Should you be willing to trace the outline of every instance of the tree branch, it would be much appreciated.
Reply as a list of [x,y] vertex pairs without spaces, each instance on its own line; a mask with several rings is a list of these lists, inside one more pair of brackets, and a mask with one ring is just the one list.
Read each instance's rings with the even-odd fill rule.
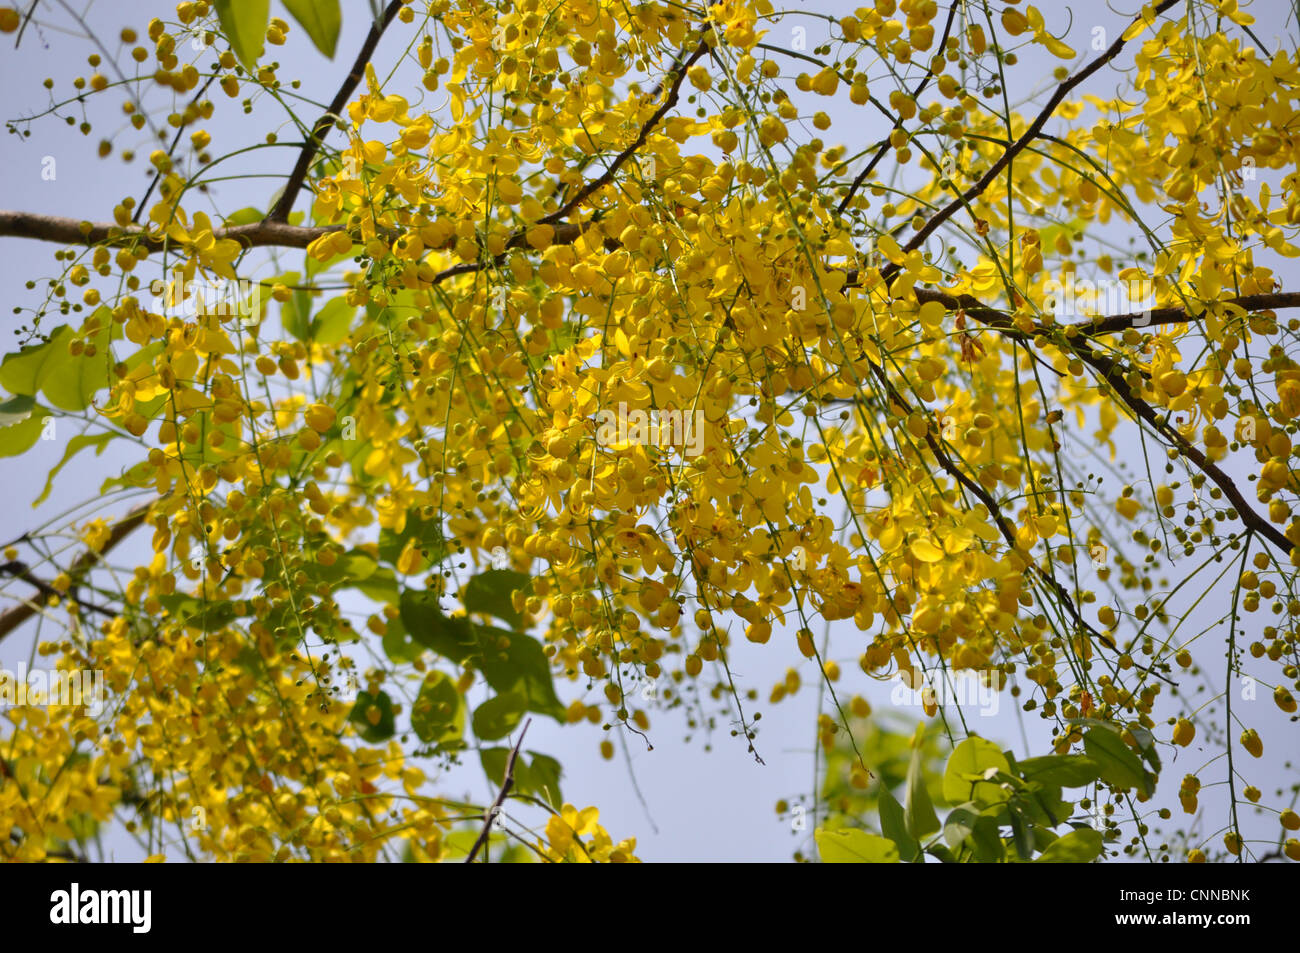
[[1134,413],[1177,447],[1181,454],[1187,458],[1219,488],[1232,504],[1239,517],[1247,527],[1269,541],[1289,558],[1294,545],[1284,534],[1252,508],[1242,495],[1231,478],[1199,449],[1187,440],[1165,421],[1160,419],[1155,409],[1146,401],[1134,394],[1113,360],[1092,349],[1086,341],[1080,341],[1075,348],[1081,359],[1100,373],[1117,395]]
[[[855,194],[889,150],[891,140],[890,135],[886,135],[875,146],[876,151],[872,158],[851,184],[848,191],[837,207],[837,213],[843,214],[850,204]],[[936,48],[939,56],[944,53],[959,4],[955,0],[950,4],[949,13],[942,36]],[[935,70],[929,69],[910,95],[912,99],[918,98],[933,78]],[[900,114],[895,121],[892,131],[901,128],[904,121]]]
[[[1069,593],[1056,577],[1025,552],[1018,543],[1013,525],[990,492],[973,479],[957,464],[931,431],[927,430],[924,440],[941,468],[984,505],[1012,552],[1019,554],[1025,559],[1027,566],[1049,587],[1081,632],[1097,640],[1113,651],[1119,651],[1114,641],[1108,636],[1092,627],[1085,619]],[[889,378],[883,367],[873,362],[868,362],[870,369],[885,389],[890,399],[908,414],[913,410]],[[1175,684],[1156,670],[1138,665],[1139,670],[1171,684]]]
[[[1128,329],[1159,325],[1193,323],[1200,317],[1183,308],[1166,307],[1148,311],[1101,316],[1074,324],[1036,326],[1036,333],[1051,334],[1064,331],[1070,339],[1078,335],[1092,335],[1118,333]],[[1002,329],[1010,326],[1010,316],[1004,311],[989,306],[968,294],[957,296],[930,289],[916,289],[915,294],[919,302],[937,301],[951,311],[961,310],[983,323]],[[1269,310],[1300,307],[1300,292],[1282,292],[1284,293],[1248,295],[1225,299],[1222,303],[1235,305],[1251,313]],[[851,272],[848,285],[856,283],[856,273]]]
[[[15,211],[0,210],[0,237],[17,237],[75,245],[91,245],[98,244],[142,246],[152,253],[178,247],[177,243],[166,236],[136,225],[122,226],[113,223],[91,222],[67,217]],[[305,248],[315,239],[329,232],[343,230],[343,225],[311,227],[264,221],[214,230],[214,239],[234,239],[247,248],[270,246]]]
[[[1045,124],[1068,94],[1072,90],[1111,60],[1122,50],[1126,43],[1122,33],[1111,46],[1085,67],[1058,86],[1046,105],[1026,130],[970,188],[932,216],[904,247],[904,251],[914,251],[950,217],[981,194],[1011,162],[1015,156],[1025,149],[1039,134]],[[1162,0],[1153,11],[1153,15],[1159,15],[1180,0]],[[880,272],[887,283],[901,266],[892,263]]]
[[311,163],[334,122],[342,116],[343,110],[363,76],[365,69],[383,33],[394,18],[402,5],[401,0],[391,0],[380,19],[373,23],[365,41],[348,75],[340,87],[326,112],[315,123],[310,137],[304,144],[282,194],[265,219],[265,223],[282,223],[286,222]]
[[[161,168],[156,171],[140,201],[136,206],[132,218],[132,223],[138,223],[140,217],[146,207],[153,191],[162,179],[164,174]],[[192,99],[190,106],[197,108],[211,86],[218,77],[215,72],[207,80]],[[187,128],[185,124],[181,124],[177,129],[172,141],[167,150],[167,155],[170,159],[175,153],[181,139]]]
[[[1156,409],[1132,390],[1114,360],[1094,349],[1081,334],[1064,335],[1065,342],[1057,345],[1076,354],[1102,377],[1120,400],[1137,416],[1170,442],[1219,488],[1233,505],[1243,523],[1289,556],[1294,545],[1286,536],[1250,506],[1232,480],[1225,472],[1161,418]],[[967,315],[987,326],[1022,339],[1030,336],[1016,327],[1006,312],[983,305],[969,295],[957,296],[919,289],[915,292],[919,301],[939,301],[951,310],[961,309]],[[1231,301],[1244,307],[1266,301],[1273,307],[1300,306],[1300,294],[1247,296]],[[1100,324],[1117,330],[1130,325],[1124,323],[1142,315],[1119,315],[1103,319]],[[1159,309],[1168,321],[1193,319],[1180,309]],[[1065,328],[1037,325],[1035,332],[1058,335]],[[1079,325],[1066,325],[1085,333],[1098,326],[1095,322],[1087,322]]]
[[499,793],[491,807],[484,816],[483,828],[468,854],[465,863],[472,863],[480,849],[486,844],[493,824],[514,783],[514,767],[526,732],[531,722],[530,718],[525,721],[518,740],[515,745],[506,764],[503,782]]
[[[95,565],[145,520],[154,500],[134,508],[111,528],[109,537],[98,552],[89,549],[80,554],[67,571],[74,581]],[[36,607],[27,603],[21,603],[0,614],[0,641],[38,611]],[[26,580],[44,592],[48,587],[28,575],[21,575]],[[97,606],[92,606],[98,611],[112,615],[116,614]]]
[[560,209],[538,220],[543,224],[551,224],[563,220],[587,198],[610,182],[617,171],[627,159],[643,146],[650,132],[670,109],[674,107],[678,101],[681,85],[687,71],[709,48],[707,31],[694,52],[683,62],[674,67],[675,75],[664,102],[642,126],[635,140],[617,156],[603,174],[587,183],[567,202]]
[[[1166,307],[1147,311],[1101,317],[1074,325],[1079,332],[1093,335],[1120,332],[1129,328],[1140,328],[1150,325],[1181,324],[1195,321],[1199,317],[1182,308]],[[1300,292],[1248,295],[1227,299],[1226,303],[1234,304],[1249,312],[1300,307]]]
[[[33,575],[26,563],[15,560],[0,564],[0,577],[8,575],[26,582],[35,588],[45,597],[55,596],[62,599],[65,595],[49,583]],[[72,601],[78,605],[99,613],[109,618],[114,618],[117,614],[114,610],[92,603],[73,598]]]

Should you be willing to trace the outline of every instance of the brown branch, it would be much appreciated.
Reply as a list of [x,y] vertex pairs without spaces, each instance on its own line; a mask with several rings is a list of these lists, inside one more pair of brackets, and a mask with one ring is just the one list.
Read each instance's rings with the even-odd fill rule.
[[[1117,333],[1132,328],[1140,328],[1150,325],[1181,324],[1196,321],[1199,317],[1185,309],[1173,307],[1167,307],[1138,312],[1100,317],[1074,325],[1079,332],[1091,334]],[[1248,295],[1227,299],[1224,303],[1236,305],[1249,312],[1300,307],[1300,292]]]
[[[69,217],[0,210],[0,237],[17,237],[75,245],[109,244],[138,246],[154,252],[177,248],[179,244],[165,235],[136,225],[122,226],[111,223],[83,221]],[[266,221],[213,230],[215,239],[234,239],[247,248],[269,246],[305,248],[315,239],[329,232],[342,230],[343,226],[306,227]]]
[[[1148,311],[1102,316],[1074,324],[1058,325],[1036,324],[1036,333],[1049,334],[1065,332],[1068,338],[1083,335],[1118,333],[1128,329],[1159,325],[1193,323],[1200,317],[1183,308],[1165,307]],[[1012,327],[1009,315],[1004,311],[989,306],[968,294],[957,296],[934,290],[916,289],[915,293],[919,302],[937,301],[951,311],[960,310],[983,323],[1002,329]],[[1300,292],[1248,295],[1225,299],[1220,303],[1236,305],[1249,312],[1300,307]],[[849,284],[856,282],[856,275],[852,272]]]
[[[68,571],[74,582],[95,565],[145,520],[153,501],[135,508],[111,527],[109,536],[99,551],[86,550],[75,559]],[[0,614],[0,641],[38,611],[36,607],[28,603],[21,603]],[[44,591],[45,586],[29,576],[22,576],[26,580]],[[98,607],[91,607],[103,612],[108,611]]]
[[1113,360],[1095,350],[1085,341],[1080,341],[1074,347],[1080,358],[1100,373],[1121,400],[1139,417],[1147,422],[1155,431],[1174,443],[1182,455],[1186,457],[1219,488],[1232,504],[1242,522],[1251,530],[1269,541],[1285,555],[1289,557],[1295,545],[1284,534],[1252,508],[1241,494],[1232,478],[1159,416],[1153,406],[1134,393]]
[[[176,245],[164,236],[153,234],[140,227],[79,220],[68,217],[0,210],[0,237],[17,237],[67,244],[141,245],[152,253]],[[215,239],[235,239],[246,248],[265,247],[305,248],[324,234],[345,229],[345,225],[301,226],[266,221],[214,230]],[[1053,327],[1041,326],[1043,333],[1070,328],[1085,334],[1117,333],[1132,327],[1190,323],[1199,317],[1183,308],[1167,307],[1140,312],[1102,316],[1076,324]],[[996,326],[1007,318],[1005,312],[993,308],[968,295],[953,295],[937,290],[917,288],[914,293],[920,302],[938,301],[950,310],[960,309],[984,323]],[[1300,307],[1300,291],[1225,298],[1225,303],[1237,305],[1249,312]],[[552,245],[574,244],[587,229],[599,221],[599,213],[585,222],[556,224]],[[483,262],[466,262],[445,269],[433,278],[434,284],[458,275],[484,270]],[[527,248],[526,229],[513,234],[505,245],[507,249]],[[862,273],[860,269],[849,269],[845,288],[859,285]],[[604,239],[607,250],[619,247],[615,239]],[[498,255],[491,263],[501,265],[506,256]]]
[[341,117],[345,106],[363,77],[365,69],[383,33],[394,18],[402,5],[402,0],[391,0],[380,19],[373,23],[365,41],[349,73],[326,111],[317,121],[308,140],[304,144],[286,185],[280,197],[265,219],[267,223],[285,223],[295,201],[297,193],[302,186],[311,163],[334,122]]
[[[67,594],[61,592],[49,583],[33,575],[26,563],[15,560],[0,564],[0,577],[8,575],[26,582],[35,588],[44,596],[62,598]],[[118,612],[106,607],[83,601],[74,597],[72,601],[76,604],[110,618],[114,618]]]
[[[132,223],[138,223],[140,216],[146,207],[153,191],[162,179],[164,173],[161,168],[156,171],[139,203],[138,203],[132,216]],[[214,73],[207,80],[191,100],[190,107],[197,108],[213,82],[218,78],[218,74]],[[187,127],[185,123],[180,123],[166,154],[170,158],[174,155],[181,139]]]
[[[1160,435],[1169,441],[1220,489],[1232,504],[1245,525],[1289,556],[1294,546],[1285,535],[1251,507],[1241,494],[1231,477],[1167,423],[1150,403],[1134,393],[1114,360],[1094,349],[1082,334],[1060,335],[1062,327],[1036,325],[1034,333],[1053,334],[1059,346],[1078,355],[1080,359],[1097,371],[1118,397],[1137,417],[1146,422]],[[919,289],[915,292],[920,301],[938,301],[951,310],[962,309],[966,315],[989,327],[1023,340],[1031,336],[1016,327],[1006,312],[983,305],[969,295],[957,296]],[[1300,306],[1300,294],[1246,296],[1232,301],[1245,306],[1266,301],[1274,307]],[[1168,320],[1192,318],[1179,309],[1160,309]],[[1121,319],[1131,319],[1140,315],[1114,315],[1113,330],[1125,327]],[[1083,332],[1096,327],[1092,322],[1079,325],[1067,325]],[[1111,322],[1113,318],[1105,318],[1101,323]]]
[[[310,227],[289,225],[284,220],[320,141],[356,85],[380,35],[401,4],[394,0],[381,22],[374,25],[349,78],[326,113],[318,121],[311,141],[304,146],[288,187],[267,218],[261,222],[214,230],[215,239],[234,239],[246,248],[270,246],[306,248],[312,241],[329,232],[344,230],[343,225]],[[151,233],[140,227],[88,222],[65,217],[0,210],[0,235],[74,244],[131,244],[155,252],[174,245],[165,235]],[[610,182],[619,169],[645,142],[651,130],[678,101],[682,82],[689,67],[710,48],[707,33],[692,54],[673,68],[674,78],[664,101],[641,128],[635,140],[619,154],[601,176],[587,183],[565,205],[536,223],[555,226],[552,244],[572,244],[599,218],[599,213],[584,223],[561,223],[585,200]],[[490,264],[500,265],[506,256],[498,255],[489,262],[466,262],[446,268],[433,278],[435,284],[454,276],[482,271]],[[527,247],[527,229],[521,229],[507,241],[506,249]]]
[[518,740],[515,745],[506,764],[502,786],[494,802],[484,816],[483,828],[468,854],[465,863],[472,863],[480,849],[486,844],[493,824],[514,783],[514,767],[526,732],[531,722],[531,717],[525,721]]
[[[665,87],[668,78],[672,76],[673,71],[670,69],[653,87],[649,94],[651,100],[657,99]],[[575,165],[574,171],[582,172],[598,157],[594,153],[582,157]],[[562,180],[552,183],[552,194],[562,195],[567,186]]]
[[[855,194],[889,150],[891,139],[888,134],[874,146],[877,151],[867,165],[852,182],[848,191],[837,208],[837,213],[843,214],[851,202]],[[936,48],[939,56],[944,53],[959,4],[954,0],[950,7],[943,34]],[[911,93],[911,98],[915,99],[922,94],[934,75],[934,69],[929,69]],[[895,121],[892,131],[901,128],[904,121],[900,114]]]
[[635,140],[618,155],[602,175],[584,185],[574,196],[559,209],[539,220],[540,224],[550,224],[561,221],[574,211],[585,199],[609,183],[617,171],[645,142],[650,132],[670,109],[674,107],[678,101],[681,85],[689,68],[709,49],[709,33],[705,33],[695,51],[683,62],[674,67],[675,76],[663,103],[642,126]]
[[[1073,324],[1056,325],[1036,324],[1036,333],[1051,334],[1064,331],[1071,338],[1077,334],[1088,335],[1118,333],[1131,328],[1175,324],[1187,324],[1199,320],[1200,316],[1184,308],[1164,307],[1147,311],[1101,316]],[[920,303],[937,301],[950,311],[960,310],[985,324],[1004,330],[1011,327],[1009,315],[1005,311],[989,306],[969,294],[955,295],[938,290],[917,288],[913,292]],[[1225,299],[1219,303],[1235,305],[1250,313],[1300,307],[1300,292],[1281,292],[1269,294],[1246,295]],[[857,268],[847,271],[848,278],[844,287],[854,287],[860,284],[861,272]]]
[[[581,223],[563,223],[553,226],[554,230],[551,245],[567,245],[574,244],[584,232],[599,220],[599,212],[591,218]],[[465,262],[447,268],[436,274],[432,280],[432,284],[438,284],[450,277],[482,271],[490,265],[498,267],[504,264],[506,257],[504,251],[487,262]],[[513,235],[506,243],[506,249],[527,247],[526,230],[522,230]],[[621,247],[617,240],[606,238],[604,243],[608,251]]]
[[[1120,651],[1111,638],[1093,628],[1085,619],[1066,589],[1053,573],[1044,568],[1019,546],[1012,523],[1003,512],[1001,506],[988,490],[970,477],[952,458],[929,429],[923,438],[940,467],[983,504],[1012,551],[1022,555],[1030,569],[1051,589],[1061,605],[1065,608],[1080,631],[1097,640],[1113,651]],[[889,397],[907,414],[913,410],[880,365],[869,361],[870,369],[884,387]],[[1139,670],[1171,684],[1175,684],[1158,671],[1138,665]]]
[[[950,217],[981,194],[1014,158],[1037,137],[1048,120],[1071,91],[1116,56],[1126,44],[1122,33],[1113,44],[1085,67],[1058,86],[1046,105],[1027,129],[968,190],[932,216],[904,247],[904,251],[915,250]],[[1161,0],[1152,13],[1158,16],[1180,0]],[[892,263],[880,272],[887,283],[901,266]]]
[[[152,252],[175,246],[169,239],[148,233],[140,227],[80,221],[72,218],[0,210],[0,236],[20,237],[69,244],[139,244]],[[218,229],[212,233],[216,239],[235,239],[246,248],[269,247],[306,248],[312,241],[327,233],[344,230],[342,225],[310,227],[263,221],[251,224]],[[551,245],[574,244],[600,217],[596,215],[584,222],[555,224]],[[502,253],[489,262],[466,262],[449,267],[438,273],[432,280],[435,285],[454,276],[482,271],[490,264],[501,266],[506,257]],[[507,250],[527,247],[527,229],[512,234],[506,245]],[[612,249],[620,246],[613,239],[605,238],[605,246]]]

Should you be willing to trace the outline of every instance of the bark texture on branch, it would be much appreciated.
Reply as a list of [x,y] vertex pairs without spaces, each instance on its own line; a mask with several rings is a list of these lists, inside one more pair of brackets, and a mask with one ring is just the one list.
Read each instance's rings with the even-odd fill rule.
[[[164,236],[137,225],[120,226],[114,223],[93,222],[67,217],[0,209],[0,237],[16,237],[74,245],[106,244],[128,246],[140,245],[152,253],[169,248],[178,251],[178,244]],[[298,226],[280,222],[258,222],[213,230],[215,239],[234,239],[247,248],[270,246],[304,248],[321,235],[340,230],[343,226]]]

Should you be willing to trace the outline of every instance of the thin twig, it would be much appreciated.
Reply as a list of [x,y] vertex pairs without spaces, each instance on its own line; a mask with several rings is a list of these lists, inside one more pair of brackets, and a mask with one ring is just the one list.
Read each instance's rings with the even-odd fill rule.
[[531,717],[525,721],[518,740],[515,745],[506,764],[502,786],[494,802],[484,816],[483,828],[466,858],[466,863],[472,863],[480,849],[486,844],[493,824],[514,783],[514,767],[526,732],[531,722]]
[[660,106],[642,126],[635,140],[618,155],[602,175],[583,186],[563,207],[539,220],[544,224],[560,222],[570,214],[588,197],[609,183],[617,171],[645,142],[650,132],[670,109],[676,105],[679,97],[681,84],[689,68],[709,49],[707,32],[695,50],[685,61],[674,67],[675,75],[667,96]]
[[[1107,49],[1085,67],[1058,86],[1048,102],[1025,131],[989,168],[976,183],[930,218],[904,247],[903,251],[914,251],[950,217],[983,193],[1020,152],[1024,150],[1039,134],[1048,120],[1072,90],[1115,57],[1127,45],[1122,33]],[[887,283],[902,266],[892,263],[880,272]],[[1154,9],[1153,16],[1159,15],[1180,0],[1163,0]]]
[[310,136],[303,146],[296,163],[282,194],[265,219],[266,223],[285,223],[295,201],[297,193],[302,186],[311,163],[334,122],[342,115],[343,110],[363,76],[365,69],[384,31],[395,17],[402,5],[401,0],[391,0],[380,19],[373,23],[365,41],[348,75],[336,94],[329,107],[316,122]]
[[[134,509],[112,526],[109,537],[98,551],[87,549],[69,567],[68,573],[74,582],[95,565],[146,519],[152,501]],[[21,603],[0,614],[0,641],[38,611],[33,604]],[[33,582],[32,578],[26,576],[28,582]],[[105,611],[96,605],[98,611]]]
[[[150,183],[132,215],[132,222],[137,224],[154,190],[164,175],[160,168],[152,178]],[[217,77],[215,73],[201,87],[192,100],[190,105],[197,108],[210,87]],[[187,127],[184,122],[178,128],[167,151],[168,158],[173,156]]]
[[[0,577],[8,575],[26,582],[35,588],[44,596],[61,598],[65,595],[49,583],[33,575],[25,562],[15,560],[0,564]],[[73,602],[80,606],[110,618],[114,618],[118,613],[114,610],[100,605],[79,600],[74,598]]]
[[[904,122],[903,116],[898,115],[890,134],[882,138],[875,146],[876,153],[851,184],[848,191],[837,208],[837,213],[843,214],[850,204],[855,194],[890,149],[892,131],[901,128]],[[944,53],[959,4],[954,0],[950,7],[943,34],[939,41],[937,48],[939,56]],[[922,94],[934,75],[934,71],[930,68],[912,92],[911,97],[914,101]]]

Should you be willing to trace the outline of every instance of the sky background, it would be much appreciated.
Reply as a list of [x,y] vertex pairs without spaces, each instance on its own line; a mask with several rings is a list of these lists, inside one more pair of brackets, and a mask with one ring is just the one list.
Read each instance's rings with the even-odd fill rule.
[[[814,733],[819,701],[813,662],[801,665],[802,691],[773,707],[766,696],[796,658],[792,631],[777,631],[766,647],[736,642],[731,666],[739,684],[758,688],[763,718],[756,744],[764,762],[761,766],[722,721],[711,734],[688,731],[680,713],[651,713],[653,750],[632,734],[616,742],[621,749],[611,762],[599,757],[600,726],[562,726],[534,717],[525,748],[554,755],[564,764],[564,798],[580,807],[595,803],[614,839],[635,835],[644,860],[783,861],[799,848],[811,851],[811,827],[798,832],[774,811],[776,801],[810,791],[814,780]],[[0,207],[104,220],[125,194],[141,195],[149,179],[145,161],[124,165],[116,154],[129,146],[145,157],[155,144],[124,124],[115,90],[86,106],[95,130],[87,137],[49,116],[31,123],[31,138],[5,134],[0,145],[6,175],[0,178]],[[41,0],[39,19],[14,51],[12,34],[0,38],[0,82],[5,120],[16,120],[44,110],[50,97],[40,84],[49,75],[61,100],[75,77],[90,75],[85,58],[92,50],[72,12],[116,55],[118,30],[129,25],[143,35],[148,18],[166,5],[74,1],[68,8]],[[8,540],[44,523],[56,527],[124,513],[136,499],[100,497],[100,484],[139,458],[119,441],[98,459],[87,451],[64,471],[43,505],[31,507],[79,427],[61,418],[54,438],[15,458],[0,458],[0,539]],[[207,124],[216,155],[276,131],[283,143],[231,160],[222,175],[239,176],[212,186],[210,211],[267,206],[295,157],[296,130],[282,108],[267,98],[248,116],[214,87],[217,115]],[[267,48],[282,64],[281,78],[302,78],[303,119],[312,122],[337,88],[369,25],[369,5],[361,0],[344,0],[343,33],[333,62],[319,54],[295,25],[287,46]],[[1267,753],[1262,761],[1242,757],[1237,765],[1274,806],[1286,806],[1272,795],[1295,774],[1278,766],[1276,752],[1295,753],[1294,730],[1271,702],[1271,686],[1262,687],[1246,718],[1263,735]],[[57,275],[56,245],[0,237],[5,305],[32,306],[40,299],[22,283]],[[1072,4],[1072,22],[1059,2],[1039,5],[1050,23],[1081,54],[1068,67],[1094,55],[1088,45],[1096,26],[1118,35],[1138,3],[1100,4]],[[971,729],[1022,755],[1045,752],[1050,730],[1035,716],[1023,716],[1009,695],[1002,695],[995,714],[967,713]],[[868,637],[839,622],[831,628],[828,655],[841,663],[840,697],[863,694],[877,710],[889,709],[892,685],[867,679],[856,663]],[[874,111],[853,107],[842,93],[833,100],[817,99],[835,123],[822,137],[829,143],[845,142],[851,154],[887,133],[886,121]],[[1189,750],[1160,749],[1166,765],[1156,803],[1172,806],[1179,824],[1176,794],[1180,776],[1203,767],[1217,752],[1202,731]],[[853,3],[797,4],[765,42],[786,45],[804,27],[808,51],[825,40],[826,22],[797,12],[849,14]],[[1296,30],[1287,1],[1271,0],[1246,7],[1258,20],[1255,31],[1269,49],[1294,48]],[[1026,49],[1012,75],[1020,77],[1011,93],[1013,103],[1039,95],[1051,85],[1050,70],[1062,63],[1035,46]],[[487,802],[495,793],[470,753],[463,766],[432,782],[439,792]],[[1222,765],[1203,771],[1202,807],[1208,829],[1216,831],[1225,816]],[[32,622],[0,644],[0,667],[29,661],[38,627]],[[399,22],[391,27],[374,60],[391,64],[416,33]],[[128,566],[148,559],[148,533],[139,533],[114,554],[114,563]],[[1224,643],[1212,633],[1198,641],[1195,656],[1221,674]],[[1226,612],[1228,589],[1220,586],[1199,607],[1207,624]],[[133,860],[144,853],[130,838],[114,836],[107,844],[112,857]],[[1082,90],[1111,96],[1121,78],[1106,68]],[[1254,819],[1242,815],[1247,834],[1273,839],[1278,829],[1272,818]],[[422,91],[406,70],[388,89],[417,101]],[[1074,430],[1063,453],[1087,456],[1087,435]],[[1141,462],[1131,433],[1120,446],[1120,461]],[[114,141],[114,158],[96,159],[94,146],[106,135]],[[11,582],[0,591],[0,610],[23,588]],[[156,112],[165,102],[161,92],[153,89],[144,100]],[[301,267],[301,253],[283,253],[283,267]],[[683,151],[709,151],[707,139],[695,139]],[[1267,624],[1264,612],[1245,617],[1247,627]],[[1282,273],[1288,287],[1300,286],[1293,266]],[[557,686],[566,703],[579,686]],[[3,327],[12,328],[20,321],[6,310]],[[64,562],[80,548],[70,540]],[[277,1],[271,13],[288,18]],[[191,196],[190,211],[204,208]]]

